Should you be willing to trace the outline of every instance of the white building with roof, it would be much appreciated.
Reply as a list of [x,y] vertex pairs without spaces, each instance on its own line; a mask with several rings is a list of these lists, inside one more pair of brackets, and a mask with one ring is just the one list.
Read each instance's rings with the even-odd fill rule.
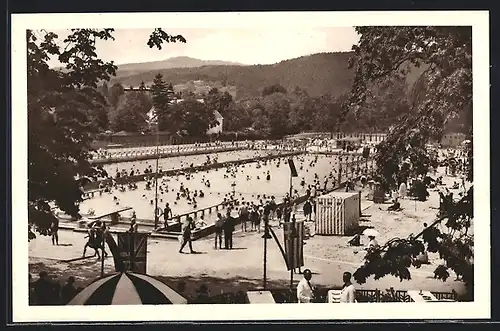
[[218,134],[222,133],[223,129],[223,123],[224,119],[222,115],[216,110],[214,112],[216,119],[218,122],[218,124],[207,131],[207,134]]

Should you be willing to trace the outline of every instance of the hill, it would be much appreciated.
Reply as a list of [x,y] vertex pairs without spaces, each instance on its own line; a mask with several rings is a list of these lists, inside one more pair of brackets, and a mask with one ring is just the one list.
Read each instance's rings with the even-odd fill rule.
[[[348,91],[351,87],[353,72],[348,66],[348,60],[351,56],[351,52],[340,52],[338,53],[320,53],[284,61],[271,65],[216,65],[212,64],[195,67],[181,67],[171,68],[161,67],[163,64],[157,62],[119,66],[117,76],[111,80],[111,84],[118,82],[126,86],[137,86],[143,81],[148,85],[152,83],[155,75],[160,72],[166,80],[175,85],[184,84],[194,81],[202,81],[208,85],[232,86],[236,91],[237,98],[258,96],[263,88],[274,84],[280,84],[290,91],[298,86],[304,89],[312,96],[319,96],[325,94],[336,96]],[[195,59],[183,61],[185,63],[196,63]],[[140,68],[150,68],[144,70]]]
[[205,66],[221,66],[234,65],[243,66],[242,64],[234,62],[214,60],[202,60],[184,56],[175,57],[160,61],[147,62],[141,63],[133,63],[117,65],[118,68],[117,73],[117,78],[130,76],[139,73],[157,70],[177,68],[193,68]]

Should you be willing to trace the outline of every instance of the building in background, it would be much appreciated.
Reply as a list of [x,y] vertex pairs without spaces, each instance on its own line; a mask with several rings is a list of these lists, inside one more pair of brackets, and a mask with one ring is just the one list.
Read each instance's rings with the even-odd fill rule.
[[444,147],[452,147],[454,148],[460,146],[465,139],[466,139],[466,135],[464,133],[456,132],[449,132],[444,134],[441,140],[441,146]]
[[[217,125],[211,128],[207,132],[207,134],[219,134],[223,132],[223,123],[224,119],[222,115],[215,109],[214,114],[218,123]],[[150,131],[157,126],[157,117],[155,113],[155,107],[153,106],[147,113],[147,120]],[[170,97],[170,104],[177,104],[182,102],[185,100],[182,98],[177,98],[173,89],[174,88],[170,88],[168,92]],[[123,88],[125,92],[133,92],[140,91],[140,87],[131,87],[127,88]],[[204,99],[196,99],[197,102],[204,103]],[[149,92],[151,91],[149,86],[146,86],[145,91]]]
[[216,110],[214,112],[216,119],[218,123],[217,125],[211,128],[207,131],[207,134],[218,134],[222,133],[223,129],[223,123],[224,119],[222,115]]

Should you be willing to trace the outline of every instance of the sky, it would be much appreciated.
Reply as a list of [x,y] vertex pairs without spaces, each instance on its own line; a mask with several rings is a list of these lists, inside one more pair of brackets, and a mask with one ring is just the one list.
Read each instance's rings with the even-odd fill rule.
[[[180,34],[186,38],[186,43],[167,44],[160,50],[155,48],[150,49],[146,44],[152,29],[116,29],[113,34],[116,40],[100,41],[96,43],[97,55],[105,61],[113,61],[117,64],[147,62],[164,60],[172,57],[187,56],[204,60],[219,60],[236,62],[244,64],[272,64],[285,60],[316,53],[349,51],[359,38],[353,27],[280,28],[273,29],[265,28],[238,28],[224,29],[220,28],[192,29],[181,28],[171,29],[164,29],[167,33],[175,35]],[[68,35],[69,30],[54,30],[61,41]],[[58,62],[55,58],[48,63],[52,66],[57,66]]]

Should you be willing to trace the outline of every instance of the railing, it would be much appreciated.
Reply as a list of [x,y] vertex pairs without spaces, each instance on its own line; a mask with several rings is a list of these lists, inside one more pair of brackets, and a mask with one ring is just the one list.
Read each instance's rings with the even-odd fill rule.
[[174,223],[172,224],[181,223],[183,217],[186,221],[191,215],[195,221],[198,217],[198,215],[203,216],[205,216],[208,211],[208,214],[212,214],[213,210],[215,212],[219,210],[220,209],[224,209],[224,207],[228,207],[232,205],[236,200],[228,200],[228,201],[206,207],[192,211],[176,215],[171,217],[166,220],[169,227],[172,223],[169,224],[169,221],[174,221]]
[[[186,220],[189,216],[193,216],[193,219],[196,220],[198,215],[205,215],[207,210],[210,215],[213,211],[217,211],[221,208],[232,207],[237,200],[231,200],[215,205],[203,208],[198,210],[185,213],[167,219],[168,226],[158,231],[162,232],[175,235],[180,235],[180,226],[183,216]],[[192,230],[192,236],[193,240],[205,237],[214,233],[215,231],[215,224],[209,224],[199,229]],[[292,201],[292,204],[299,204],[307,200],[309,196],[305,195],[297,198]],[[240,224],[239,218],[235,218],[234,223],[235,227]],[[277,204],[277,208],[281,208],[285,204],[282,202]],[[168,221],[174,221],[174,223],[168,224]]]
[[[412,301],[406,290],[399,290],[389,289],[385,291],[382,291],[378,289],[356,289],[356,301],[362,303],[396,302],[412,302]],[[296,293],[288,288],[274,288],[270,290],[277,303],[297,303]],[[340,290],[340,287],[332,288],[324,288],[320,287],[315,290],[315,298],[314,302],[323,303],[327,302],[328,292],[330,290]],[[444,300],[448,300],[457,301],[458,297],[457,292],[454,291],[450,292],[431,292],[439,301]]]
[[340,161],[340,166],[339,177],[343,175],[347,178],[353,178],[358,176],[364,171],[368,174],[373,173],[376,167],[374,158],[367,159],[363,158],[358,158],[357,160],[353,160],[345,162]]
[[[209,206],[180,214],[171,217],[167,219],[167,226],[162,228],[158,229],[158,231],[163,232],[181,232],[180,225],[183,219],[187,219],[188,217],[192,216],[194,220],[198,219],[198,215],[203,216],[207,214],[211,214],[232,205],[236,200],[228,200],[228,201]],[[137,219],[137,224],[140,226],[147,226],[154,227],[154,219]],[[118,224],[130,224],[130,218],[128,217],[121,216]],[[88,194],[95,193],[101,190],[92,190],[94,191],[85,192]],[[69,217],[58,216],[64,219],[65,218],[72,219]],[[81,214],[84,216],[92,216],[89,214]],[[164,220],[162,223],[165,224]],[[206,226],[210,226],[210,224]]]
[[251,149],[249,145],[244,146],[209,146],[197,147],[193,146],[185,147],[170,146],[167,148],[161,148],[159,153],[156,155],[156,149],[144,151],[126,151],[109,153],[102,157],[90,160],[90,163],[95,164],[103,164],[118,163],[130,161],[153,159],[158,157],[163,158],[168,157],[183,156],[212,153]]

